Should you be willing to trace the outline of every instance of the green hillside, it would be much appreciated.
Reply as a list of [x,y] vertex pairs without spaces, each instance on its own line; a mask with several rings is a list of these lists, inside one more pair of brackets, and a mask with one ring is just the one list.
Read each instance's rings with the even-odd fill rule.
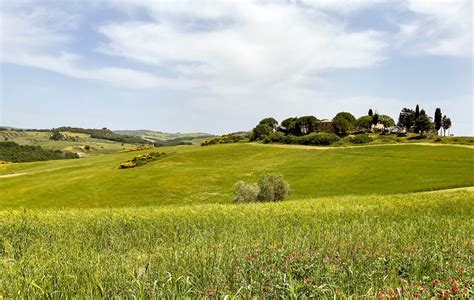
[[[214,204],[167,208],[136,208],[77,210],[0,211],[0,298],[16,298],[26,294],[28,298],[74,298],[80,295],[86,298],[194,298],[235,296],[239,299],[262,298],[332,298],[375,299],[429,298],[441,295],[470,299],[473,295],[472,272],[472,218],[474,214],[474,191],[454,191],[392,196],[346,196],[250,205]],[[430,149],[433,155],[442,155],[442,148]],[[183,159],[183,165],[174,164],[177,169],[193,162]],[[97,193],[98,201],[112,201],[103,198]],[[405,150],[424,150],[418,147]]]
[[290,200],[345,195],[394,194],[461,187],[474,185],[474,149],[460,146],[397,145],[347,148],[315,148],[253,144],[229,144],[204,147],[196,146],[184,146],[159,149],[168,154],[165,158],[138,168],[123,170],[118,169],[119,164],[138,154],[145,154],[151,151],[123,153],[84,158],[72,161],[53,161],[4,165],[0,167],[0,175],[22,173],[17,176],[0,178],[0,189],[2,193],[0,208],[74,208],[125,207],[202,204],[211,203],[230,203],[233,187],[237,180],[255,182],[260,174],[273,172],[282,174],[290,183],[292,190]]
[[[40,146],[45,149],[52,150],[60,150],[78,153],[81,155],[94,155],[99,154],[114,153],[118,151],[133,146],[130,144],[123,144],[118,142],[101,139],[92,138],[87,134],[80,133],[62,132],[63,135],[73,138],[75,140],[65,140],[55,141],[50,139],[51,132],[27,131],[10,130],[6,131],[0,131],[0,141],[12,141],[21,145]],[[85,150],[84,148],[87,144],[90,150]]]

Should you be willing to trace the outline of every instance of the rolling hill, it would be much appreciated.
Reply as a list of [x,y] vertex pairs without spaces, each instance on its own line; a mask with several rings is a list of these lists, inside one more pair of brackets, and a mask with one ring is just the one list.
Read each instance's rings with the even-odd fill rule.
[[205,147],[193,146],[164,147],[159,149],[169,155],[163,159],[132,170],[118,170],[119,164],[138,154],[150,152],[122,153],[83,158],[78,161],[53,161],[4,165],[0,167],[0,174],[21,173],[25,175],[0,179],[0,189],[3,193],[0,202],[0,208],[69,208],[126,207],[205,204],[210,203],[230,203],[233,187],[237,180],[255,182],[262,173],[281,173],[289,182],[292,188],[291,199],[314,198],[341,195],[361,195],[407,193],[470,186],[474,185],[474,149],[468,147],[412,145],[395,145],[340,148],[319,148],[254,144],[229,144]]

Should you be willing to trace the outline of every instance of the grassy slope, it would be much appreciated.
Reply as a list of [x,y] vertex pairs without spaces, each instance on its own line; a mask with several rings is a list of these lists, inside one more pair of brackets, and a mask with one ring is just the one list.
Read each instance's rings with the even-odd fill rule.
[[349,148],[322,150],[247,144],[232,144],[205,147],[193,146],[159,148],[172,155],[164,159],[135,169],[121,170],[117,168],[120,162],[147,151],[90,157],[72,161],[54,161],[0,166],[0,174],[24,171],[27,175],[0,179],[0,208],[19,208],[106,207],[178,205],[213,203],[227,203],[231,200],[233,185],[238,180],[256,181],[259,175],[266,172],[277,172],[283,174],[293,188],[291,199],[310,198],[341,195],[391,194],[469,186],[474,185],[474,150],[469,148],[442,146],[403,145]]
[[[393,296],[410,297],[418,293],[424,298],[437,295],[440,288],[452,292],[454,283],[457,289],[455,296],[473,297],[472,239],[473,229],[471,221],[474,214],[474,192],[456,191],[392,196],[349,196],[277,203],[242,205],[225,205],[213,204],[173,208],[124,208],[120,209],[7,211],[0,212],[0,294],[9,297],[59,297],[63,295],[87,297],[121,296],[126,298],[151,296],[159,298],[187,296],[193,298],[216,295],[239,295],[243,298],[304,295],[314,298],[327,298],[353,296],[374,298],[380,293]],[[436,287],[432,282],[435,278],[439,283]]]

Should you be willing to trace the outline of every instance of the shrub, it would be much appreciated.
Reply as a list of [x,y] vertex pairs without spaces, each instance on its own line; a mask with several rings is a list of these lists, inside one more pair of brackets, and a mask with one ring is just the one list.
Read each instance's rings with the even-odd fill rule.
[[242,181],[238,181],[235,185],[234,198],[234,202],[237,203],[246,203],[255,202],[257,201],[257,197],[259,193],[259,188],[255,185],[249,184]]
[[428,136],[424,135],[420,134],[422,135],[417,135],[411,136],[406,139],[410,140],[420,140],[427,139],[427,137]]
[[280,132],[273,132],[270,136],[272,142],[277,143],[285,143],[286,141],[285,142],[286,137],[284,133]]
[[125,169],[132,168],[136,167],[136,164],[131,161],[128,161],[120,163],[119,169]]
[[157,160],[167,155],[163,152],[150,152],[150,153],[143,155],[139,155],[135,156],[132,160],[130,160],[123,162],[119,165],[119,169],[124,169],[138,167],[146,164],[152,161],[153,161]]
[[244,134],[238,133],[234,134],[229,134],[213,138],[214,139],[206,140],[202,142],[201,141],[201,146],[206,146],[218,144],[237,143],[243,141],[245,137]]
[[329,145],[340,140],[340,139],[336,134],[332,133],[312,133],[307,135],[299,137],[297,141],[298,141],[299,144],[306,145]]
[[143,145],[139,146],[135,146],[125,149],[119,152],[124,153],[128,152],[137,151],[148,150],[153,148],[153,146],[147,145]]
[[365,134],[360,134],[350,138],[349,141],[350,143],[357,144],[363,144],[368,143],[373,141],[373,140],[369,135]]
[[290,191],[290,187],[288,183],[281,175],[269,174],[265,174],[260,177],[258,186],[246,183],[242,181],[238,181],[235,185],[234,196],[234,202],[237,203],[262,202],[271,202],[280,201],[287,197]]

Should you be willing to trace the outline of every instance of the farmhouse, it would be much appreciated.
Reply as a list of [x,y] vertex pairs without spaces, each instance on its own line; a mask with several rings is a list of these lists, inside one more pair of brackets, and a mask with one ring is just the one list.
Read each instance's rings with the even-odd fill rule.
[[324,119],[320,121],[318,125],[318,130],[322,132],[330,133],[334,133],[333,121],[329,119]]

